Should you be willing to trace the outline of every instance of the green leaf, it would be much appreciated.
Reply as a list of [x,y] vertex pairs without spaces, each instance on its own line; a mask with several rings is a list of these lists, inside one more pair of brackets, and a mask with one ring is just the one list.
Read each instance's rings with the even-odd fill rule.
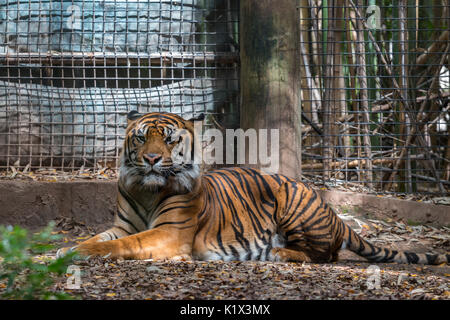
[[17,226],[0,226],[0,258],[2,258],[0,280],[7,279],[7,287],[5,292],[1,293],[0,297],[16,299],[71,299],[73,297],[63,292],[52,292],[51,288],[53,284],[53,276],[64,274],[76,253],[70,253],[62,257],[49,262],[37,262],[33,261],[33,254],[44,254],[50,250],[54,249],[53,242],[61,237],[53,234],[54,223],[51,223],[41,231],[30,235],[27,230]]

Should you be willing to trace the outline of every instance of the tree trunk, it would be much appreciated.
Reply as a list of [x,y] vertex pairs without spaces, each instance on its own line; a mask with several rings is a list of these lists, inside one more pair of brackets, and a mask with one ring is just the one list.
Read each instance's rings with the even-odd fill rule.
[[[299,178],[301,174],[301,132],[300,111],[299,40],[299,18],[296,6],[298,2],[290,0],[280,0],[275,3],[268,0],[241,0],[240,4],[241,82],[241,100],[240,121],[242,129],[279,129],[279,142],[268,139],[271,143],[278,143],[279,157],[279,168],[278,172],[294,178]],[[272,150],[269,142],[268,150]],[[260,162],[259,167],[263,167]]]

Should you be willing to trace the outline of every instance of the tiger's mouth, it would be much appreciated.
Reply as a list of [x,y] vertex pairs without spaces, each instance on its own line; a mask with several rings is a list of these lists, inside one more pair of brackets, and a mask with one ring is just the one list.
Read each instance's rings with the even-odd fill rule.
[[139,161],[128,163],[129,166],[134,167],[139,171],[142,176],[153,176],[151,175],[158,176],[167,177],[175,175],[178,171],[175,164],[170,159],[164,158],[159,162],[151,164],[143,159]]
[[143,174],[144,176],[153,175],[164,175],[165,170],[163,171],[155,166],[147,165],[143,170]]
[[179,164],[175,163],[167,164],[163,165],[159,164],[152,165],[148,164],[145,165],[133,162],[124,161],[120,168],[120,178],[124,183],[124,185],[129,187],[138,186],[146,190],[153,191],[155,192],[162,189],[162,188],[169,187],[176,191],[191,190],[194,184],[194,182],[200,175],[199,167],[196,165],[184,163]]
[[171,176],[175,176],[176,174],[180,172],[180,169],[175,166],[172,165],[168,166],[163,166],[149,165],[144,169],[143,174],[145,176],[152,176],[150,175],[161,176],[167,178]]

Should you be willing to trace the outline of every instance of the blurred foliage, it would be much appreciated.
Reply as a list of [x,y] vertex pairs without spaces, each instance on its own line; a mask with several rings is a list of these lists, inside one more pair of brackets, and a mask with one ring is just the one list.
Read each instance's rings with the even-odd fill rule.
[[72,299],[72,296],[64,292],[53,292],[51,288],[54,282],[53,277],[65,274],[68,266],[74,257],[75,253],[70,253],[62,257],[48,261],[44,259],[39,259],[39,256],[55,248],[52,243],[62,237],[52,232],[55,223],[50,223],[48,226],[39,232],[30,235],[28,231],[18,226],[0,226],[0,285],[6,286],[5,292],[0,293],[0,297],[4,299],[8,299],[29,300],[34,299],[47,300]]

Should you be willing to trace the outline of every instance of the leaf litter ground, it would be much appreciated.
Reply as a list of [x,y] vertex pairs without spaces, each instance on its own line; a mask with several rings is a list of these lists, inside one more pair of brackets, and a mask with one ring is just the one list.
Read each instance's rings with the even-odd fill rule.
[[[350,252],[343,249],[340,262],[322,264],[267,262],[249,261],[245,262],[201,261],[130,261],[95,258],[85,261],[75,261],[81,272],[81,283],[79,289],[67,289],[67,276],[59,278],[55,286],[55,290],[64,290],[85,299],[450,299],[450,269],[449,265],[432,266],[397,264],[372,264]],[[368,220],[344,214],[340,216],[358,232],[377,245],[385,245],[395,249],[408,249],[420,252],[433,251],[443,253],[450,251],[450,230],[445,227],[439,228],[428,226],[409,226],[397,221]],[[59,230],[64,236],[61,246],[66,246],[74,242],[82,241],[99,231],[69,219],[65,218],[58,221]]]

